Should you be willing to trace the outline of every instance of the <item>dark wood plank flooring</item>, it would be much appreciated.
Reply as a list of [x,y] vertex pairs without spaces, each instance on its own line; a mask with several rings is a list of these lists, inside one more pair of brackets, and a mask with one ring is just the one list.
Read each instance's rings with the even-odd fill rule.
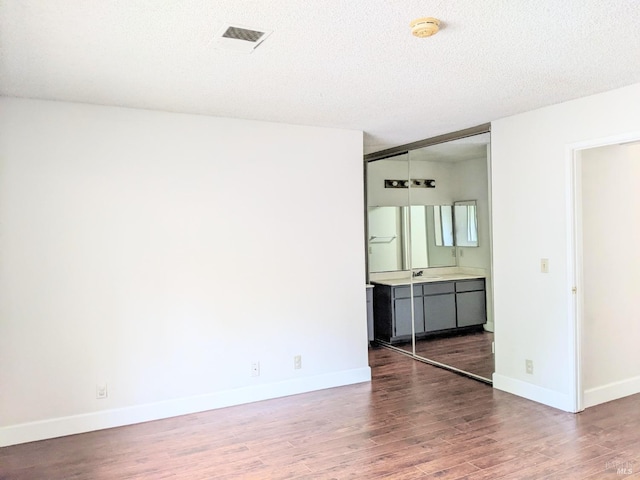
[[473,331],[464,334],[445,337],[432,337],[416,341],[416,355],[472,373],[491,381],[494,370],[494,358],[491,345],[494,337],[493,333],[484,331]]
[[374,478],[405,479],[599,479],[640,478],[640,394],[592,408],[574,416],[491,388],[487,385],[417,361],[385,348],[373,348],[370,353],[373,376],[372,384],[365,383],[141,424],[9,447],[0,449],[0,480],[115,479],[365,479]]

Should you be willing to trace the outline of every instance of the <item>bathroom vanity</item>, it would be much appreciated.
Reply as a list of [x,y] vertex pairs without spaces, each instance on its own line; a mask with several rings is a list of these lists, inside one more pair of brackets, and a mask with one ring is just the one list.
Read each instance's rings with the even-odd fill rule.
[[[374,324],[375,338],[390,343],[405,342],[411,340],[413,331],[418,338],[438,333],[454,333],[480,327],[486,322],[486,298],[484,277],[465,274],[450,274],[436,277],[415,277],[410,284],[407,279],[396,279],[372,281],[375,286],[373,292]],[[413,308],[414,328],[412,329],[412,310]]]

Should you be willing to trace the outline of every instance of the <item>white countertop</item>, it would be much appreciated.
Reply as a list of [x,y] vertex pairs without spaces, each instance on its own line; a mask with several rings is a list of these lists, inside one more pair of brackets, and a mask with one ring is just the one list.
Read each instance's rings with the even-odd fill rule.
[[401,278],[371,280],[369,283],[393,286],[416,284],[437,282],[472,279],[481,279],[486,277],[484,275],[457,273],[445,273],[437,275],[426,275],[409,278],[405,277]]

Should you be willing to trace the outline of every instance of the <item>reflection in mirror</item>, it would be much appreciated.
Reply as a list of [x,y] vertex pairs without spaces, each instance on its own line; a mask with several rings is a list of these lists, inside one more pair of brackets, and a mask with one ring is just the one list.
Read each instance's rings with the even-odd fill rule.
[[[491,268],[488,242],[484,240],[488,229],[488,176],[487,165],[489,133],[414,149],[388,158],[376,158],[367,163],[368,236],[367,242],[370,278],[374,285],[374,319],[376,339],[427,361],[449,366],[489,381],[493,372],[491,293]],[[435,179],[436,185],[431,188],[387,186],[388,179]],[[469,290],[469,285],[479,286],[483,282],[463,283],[450,279],[450,275],[459,273],[464,276],[468,273],[485,275],[485,289]],[[485,314],[484,321],[491,320],[486,329],[478,322],[470,324],[466,315],[470,312]],[[436,270],[412,277],[428,267],[455,267]],[[465,198],[477,199],[470,202],[454,202]],[[458,316],[463,319],[458,326]]]
[[453,244],[453,223],[451,206],[434,206],[414,205],[410,207],[377,206],[368,208],[369,244],[369,269],[370,273],[397,271],[432,267],[455,266],[457,262],[450,249]]
[[453,218],[452,207],[449,205],[434,206],[434,221],[433,221],[435,232],[435,242],[436,246],[454,246],[453,229]]
[[467,247],[478,247],[477,211],[475,199],[468,201],[454,201],[455,240],[456,246]]
[[[471,269],[481,272],[489,272],[488,245],[478,245],[478,223],[482,222],[481,232],[489,220],[481,216],[486,209],[477,212],[477,205],[486,206],[488,197],[487,152],[488,134],[430,146],[415,150],[409,151],[412,178],[434,178],[437,186],[433,190],[413,189],[410,196],[411,204],[437,204],[426,224],[433,230],[435,246],[451,260],[451,250],[461,255],[453,259],[460,271]],[[448,282],[445,277],[438,280],[421,283],[420,277],[412,279],[419,295],[422,287],[422,299],[418,299],[414,308],[415,333],[414,352],[417,357],[465,371],[490,381],[493,372],[492,333],[484,330],[483,324],[486,320],[486,285],[490,285],[489,280],[485,280],[485,289],[468,291],[470,285],[479,285],[484,282]],[[435,267],[433,255],[429,252],[429,265]],[[470,323],[467,314],[474,311],[474,320]],[[468,198],[476,200],[456,202]],[[434,275],[424,271],[426,276]]]
[[401,209],[404,207],[368,207],[369,251],[369,268],[370,272],[379,272],[403,270],[404,262],[403,263],[404,256],[402,234],[403,230]]

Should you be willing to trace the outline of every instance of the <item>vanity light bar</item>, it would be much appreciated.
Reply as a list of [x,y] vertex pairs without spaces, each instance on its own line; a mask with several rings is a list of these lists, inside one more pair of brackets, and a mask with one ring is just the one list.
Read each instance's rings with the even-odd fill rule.
[[385,179],[384,184],[385,188],[409,188],[410,185],[412,189],[413,188],[436,188],[436,181],[433,179],[417,179],[405,180]]

